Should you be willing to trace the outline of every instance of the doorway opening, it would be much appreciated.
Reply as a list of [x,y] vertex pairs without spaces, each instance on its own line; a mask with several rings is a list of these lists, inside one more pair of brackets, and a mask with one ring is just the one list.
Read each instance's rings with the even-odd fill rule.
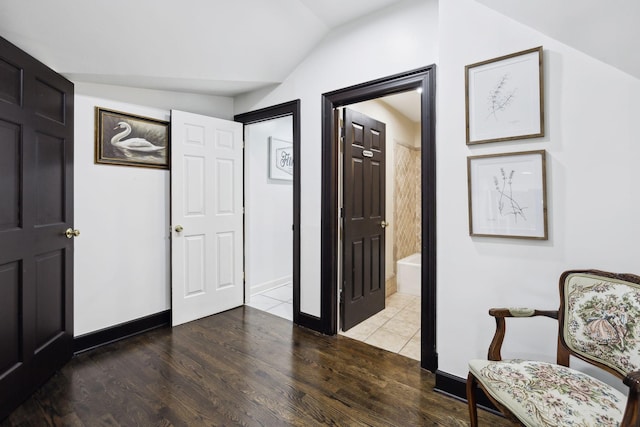
[[[338,131],[343,131],[339,163],[342,167],[339,180],[341,215],[341,280],[339,333],[352,338],[420,361],[421,349],[421,231],[421,187],[420,183],[421,169],[420,90],[411,90],[338,108],[342,121]],[[371,133],[369,140],[358,141],[362,131]],[[370,226],[366,230],[362,227],[368,220]],[[370,126],[376,122],[378,130]],[[364,175],[367,180],[358,183]]]
[[[291,320],[296,324],[307,326],[307,317],[300,312],[300,100],[285,103],[234,116],[234,120],[244,124],[245,154],[245,303]],[[276,227],[269,219],[269,215],[280,225]],[[284,217],[276,217],[281,212]],[[265,208],[272,208],[267,213]]]
[[253,307],[292,321],[293,317],[293,273],[292,269],[293,251],[293,137],[292,116],[285,116],[244,125],[244,237],[245,305]]
[[341,244],[340,235],[340,207],[339,182],[341,170],[340,159],[340,145],[337,135],[339,126],[338,108],[391,95],[414,90],[422,90],[420,101],[420,185],[421,189],[420,212],[420,262],[422,269],[420,284],[420,359],[422,367],[433,372],[437,369],[436,332],[436,215],[435,195],[436,191],[435,154],[435,65],[323,94],[322,127],[322,202],[321,297],[322,331],[329,334],[337,334],[338,322],[339,293],[344,281],[341,275],[339,261]]

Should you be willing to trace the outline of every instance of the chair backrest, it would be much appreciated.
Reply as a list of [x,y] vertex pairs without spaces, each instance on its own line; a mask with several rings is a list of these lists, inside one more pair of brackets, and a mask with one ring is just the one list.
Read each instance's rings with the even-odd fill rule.
[[640,276],[628,274],[617,274],[594,270],[574,270],[563,273],[560,279],[560,303],[559,322],[560,344],[565,346],[571,353],[590,363],[601,366],[620,377],[624,377],[629,372],[640,369]]

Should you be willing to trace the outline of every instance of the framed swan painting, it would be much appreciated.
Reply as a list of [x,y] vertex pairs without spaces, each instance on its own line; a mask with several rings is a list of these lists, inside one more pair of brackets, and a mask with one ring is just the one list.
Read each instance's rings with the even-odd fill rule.
[[95,162],[106,164],[155,168],[169,169],[169,122],[96,107],[96,121]]

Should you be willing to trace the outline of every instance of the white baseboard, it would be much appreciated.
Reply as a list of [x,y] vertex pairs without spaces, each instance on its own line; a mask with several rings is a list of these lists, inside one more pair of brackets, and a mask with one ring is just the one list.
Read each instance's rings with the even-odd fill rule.
[[292,282],[292,275],[291,275],[265,282],[252,286],[251,287],[249,292],[251,296],[255,295],[286,284]]

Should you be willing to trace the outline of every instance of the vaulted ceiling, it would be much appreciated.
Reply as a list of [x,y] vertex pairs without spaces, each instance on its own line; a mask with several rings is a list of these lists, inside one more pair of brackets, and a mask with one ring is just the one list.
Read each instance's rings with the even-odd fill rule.
[[[417,0],[65,0],[1,0],[0,5],[0,35],[74,81],[100,83],[175,91],[230,96],[282,82],[322,39],[335,28],[373,13],[384,13],[384,9],[402,1],[422,1]],[[634,0],[476,0],[476,1],[640,79],[640,1]]]
[[71,80],[187,92],[194,92],[230,96],[282,81],[331,30],[347,22],[380,10],[401,0],[99,0],[1,0],[0,5],[0,35]]
[[523,24],[533,28],[563,43],[635,77],[640,79],[640,1],[636,0],[520,0],[475,0]]

